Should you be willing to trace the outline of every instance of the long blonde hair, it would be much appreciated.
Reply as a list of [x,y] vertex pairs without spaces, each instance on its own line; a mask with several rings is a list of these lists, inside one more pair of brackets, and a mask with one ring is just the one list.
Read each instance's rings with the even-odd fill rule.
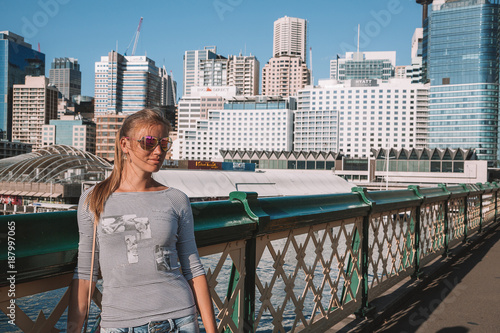
[[117,190],[121,183],[124,164],[124,154],[121,148],[120,142],[122,137],[129,137],[136,130],[140,127],[151,125],[163,125],[166,127],[168,135],[171,131],[171,127],[169,122],[159,111],[151,109],[142,109],[142,110],[130,115],[126,117],[120,129],[117,133],[115,141],[114,167],[109,177],[103,181],[95,185],[93,189],[87,198],[86,203],[88,204],[90,211],[95,215],[95,223],[98,223],[100,216],[104,209],[104,206],[107,200],[112,193]]

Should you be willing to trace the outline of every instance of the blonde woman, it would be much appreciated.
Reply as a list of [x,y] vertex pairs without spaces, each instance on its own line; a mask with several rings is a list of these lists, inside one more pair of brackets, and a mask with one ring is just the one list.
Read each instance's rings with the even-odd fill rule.
[[[78,210],[78,220],[80,235],[78,262],[72,285],[68,315],[68,332],[80,332],[87,313],[89,292],[94,290],[99,269],[103,279],[103,292],[101,322],[101,333],[127,332],[198,332],[197,308],[207,332],[217,332],[213,308],[204,270],[199,258],[194,237],[193,218],[188,197],[179,190],[165,186],[152,178],[152,173],[159,171],[171,143],[169,136],[170,124],[155,110],[144,109],[126,118],[116,138],[114,169],[108,178],[82,194]],[[90,276],[92,256],[94,223],[97,223],[94,257],[93,276]],[[132,217],[141,223],[126,223]]]

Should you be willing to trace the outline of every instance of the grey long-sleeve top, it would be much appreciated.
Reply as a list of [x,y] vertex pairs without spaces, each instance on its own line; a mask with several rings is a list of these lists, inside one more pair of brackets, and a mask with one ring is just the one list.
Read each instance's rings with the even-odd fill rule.
[[[173,188],[154,192],[121,192],[111,194],[106,203],[97,228],[97,241],[93,279],[97,280],[97,273],[100,269],[103,279],[102,319],[101,326],[105,328],[118,327],[132,327],[142,325],[152,321],[178,318],[196,313],[195,301],[187,280],[205,273],[199,257],[195,241],[193,217],[189,200],[183,192]],[[78,221],[80,234],[78,262],[74,278],[90,280],[90,271],[93,231],[93,215],[88,209],[85,200],[90,190],[81,195],[78,211]]]

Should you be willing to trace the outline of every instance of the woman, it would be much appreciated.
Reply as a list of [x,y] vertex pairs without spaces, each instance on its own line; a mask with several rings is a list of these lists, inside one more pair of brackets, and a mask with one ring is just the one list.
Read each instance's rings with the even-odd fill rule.
[[[89,287],[93,290],[99,269],[103,278],[103,292],[101,322],[101,332],[168,332],[178,330],[178,332],[198,332],[196,306],[200,312],[206,332],[216,332],[217,328],[205,273],[199,258],[194,237],[193,216],[187,196],[179,190],[167,187],[152,178],[152,173],[159,171],[171,143],[168,137],[170,126],[167,120],[154,110],[144,109],[126,118],[116,138],[114,169],[108,178],[82,194],[78,210],[78,220],[80,236],[78,263],[72,283],[68,316],[68,332],[81,332],[88,306]],[[94,223],[97,223],[93,277],[90,276],[94,229]],[[129,223],[131,218],[142,223]],[[178,262],[182,267],[182,274]]]

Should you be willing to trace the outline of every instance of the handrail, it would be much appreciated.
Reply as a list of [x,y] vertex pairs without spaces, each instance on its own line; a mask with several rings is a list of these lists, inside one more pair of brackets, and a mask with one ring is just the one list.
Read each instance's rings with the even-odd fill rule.
[[[283,280],[285,291],[296,310],[303,307],[306,296],[293,296],[298,274],[305,274],[305,295],[309,292],[315,295],[315,307],[332,314],[320,320],[314,320],[314,312],[310,319],[303,313],[297,313],[294,327],[315,328],[326,327],[352,313],[364,316],[373,310],[370,301],[392,285],[406,276],[418,277],[422,268],[433,256],[448,254],[451,244],[459,239],[464,242],[475,232],[482,232],[485,224],[495,222],[498,216],[499,183],[488,183],[426,188],[411,185],[407,190],[387,191],[369,191],[355,187],[351,193],[323,195],[261,198],[255,192],[231,192],[229,200],[212,202],[197,202],[191,204],[195,221],[195,234],[199,249],[209,249],[209,253],[221,253],[221,261],[209,274],[211,290],[215,293],[217,275],[221,270],[225,258],[231,258],[232,262],[226,300],[216,302],[218,307],[226,307],[220,325],[228,331],[253,331],[268,311],[279,322],[287,303],[276,308],[271,306],[268,288],[276,287],[277,280]],[[75,211],[0,216],[0,288],[8,288],[9,256],[7,249],[10,222],[15,221],[15,256],[16,284],[21,285],[71,274],[76,264],[78,241],[78,230]],[[325,285],[313,287],[312,280],[319,274],[330,280],[331,270],[338,270],[327,285],[338,290],[340,296],[330,293],[334,305],[326,309],[321,301]],[[266,251],[275,263],[269,287],[257,272]],[[289,263],[284,255],[290,251],[294,252],[297,267],[291,276],[286,270]],[[341,237],[347,246],[342,253],[337,253],[336,243]],[[313,243],[315,259],[310,262],[305,260]],[[276,249],[275,241],[280,239],[282,248]],[[4,295],[0,300],[0,306],[7,300]],[[255,308],[260,298],[263,305]],[[235,310],[241,306],[242,311]]]

